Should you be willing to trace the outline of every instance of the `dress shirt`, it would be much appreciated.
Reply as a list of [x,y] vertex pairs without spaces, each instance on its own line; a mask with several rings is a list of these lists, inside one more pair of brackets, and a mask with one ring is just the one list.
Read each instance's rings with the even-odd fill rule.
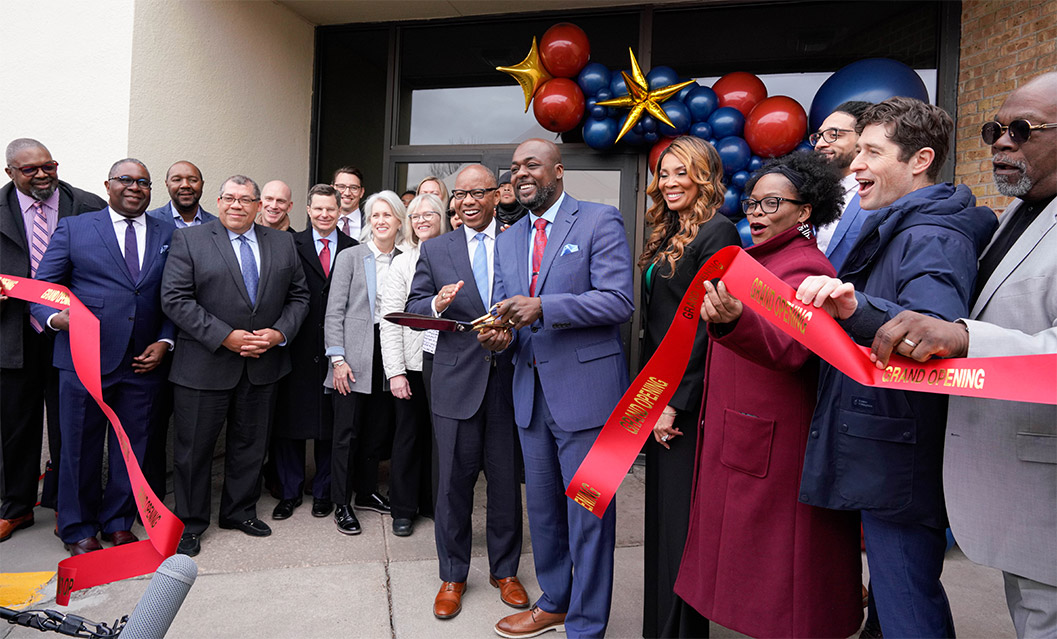
[[341,215],[338,220],[337,228],[340,232],[344,224],[342,220],[346,218],[348,219],[350,228],[349,235],[352,239],[359,240],[362,232],[362,220],[363,216],[361,211],[358,207],[355,211],[347,215]]
[[[542,217],[549,222],[545,227],[545,234],[549,238],[552,229],[558,212],[564,200],[565,196],[563,191],[560,196],[553,205],[546,210],[541,216],[536,216],[532,211],[528,217],[530,224],[530,233],[528,245],[528,255],[527,253],[529,281],[524,284],[528,285],[531,280],[533,269],[533,251],[535,240],[536,230],[534,224],[538,217]],[[538,289],[535,293],[539,294]]]
[[825,253],[839,223],[859,186],[855,173],[850,173],[841,180],[841,185],[844,190],[843,204],[841,216],[832,222],[816,229],[816,239],[819,250]]
[[[32,235],[34,219],[36,215],[36,210],[34,203],[38,200],[15,189],[23,218],[28,247],[32,246]],[[60,192],[57,187],[53,194],[45,200],[41,201],[43,211],[47,219],[48,233],[49,239],[54,232],[58,222],[58,207]]]
[[[394,245],[394,249],[388,253],[382,253],[375,244],[373,240],[367,243],[369,248],[373,254],[375,259],[376,275],[376,296],[383,288],[387,279],[392,261],[395,256],[401,252]],[[381,305],[374,303],[375,313],[374,321],[376,325],[382,320]]]
[[125,216],[108,207],[108,211],[110,216],[118,245],[120,247],[122,255],[125,255],[125,239],[128,225],[127,220],[132,219],[137,245],[137,255],[139,264],[142,269],[144,261],[144,257],[146,245],[146,221],[145,214],[142,213],[138,216],[131,218]]
[[193,219],[190,223],[185,222],[183,218],[179,212],[177,212],[171,201],[168,206],[173,217],[174,222],[177,228],[185,228],[191,226],[196,226],[203,223],[202,210],[200,206],[198,208]]
[[330,252],[330,263],[328,272],[333,272],[337,252],[338,236],[339,231],[336,228],[331,231],[329,235],[323,236],[313,226],[312,233],[315,251],[318,257],[323,250],[324,244],[319,240],[324,239],[329,240],[328,245]]
[[260,276],[261,261],[260,248],[255,232],[255,225],[252,225],[245,233],[240,236],[229,229],[227,231],[233,251],[241,269],[242,265],[242,261],[239,237],[245,237],[248,242],[254,257],[256,269]]
[[[493,218],[486,228],[480,231],[475,230],[466,225],[461,226],[466,236],[467,242],[468,256],[471,266],[473,265],[478,242],[476,235],[483,232],[486,236],[484,240],[487,258],[486,262],[488,271],[487,279],[488,281],[488,291],[484,291],[485,299],[491,300],[494,284],[494,248],[497,229],[497,219]],[[486,304],[486,309],[491,304]]]

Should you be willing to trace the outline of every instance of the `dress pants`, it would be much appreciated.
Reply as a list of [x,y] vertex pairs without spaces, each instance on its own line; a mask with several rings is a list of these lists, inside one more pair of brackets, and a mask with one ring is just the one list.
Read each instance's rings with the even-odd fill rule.
[[[117,438],[105,415],[72,370],[60,370],[60,427],[62,432],[63,450],[59,468],[58,523],[59,537],[66,543],[73,543],[101,532],[108,533],[131,529],[137,512],[128,474]],[[143,464],[153,403],[163,379],[158,369],[146,374],[135,374],[131,367],[131,348],[115,371],[102,376],[103,400],[114,410],[126,433],[137,461]],[[101,486],[104,440],[108,450],[108,477],[105,489]]]
[[417,512],[432,517],[433,509],[432,486],[432,438],[431,417],[421,371],[407,370],[406,375],[411,391],[410,399],[394,398],[395,426],[391,460],[390,497],[393,518],[413,518]]
[[[23,368],[0,368],[0,472],[0,482],[3,492],[0,496],[0,518],[12,519],[31,513],[37,502],[43,432],[46,404],[50,454],[54,470],[58,469],[60,440],[58,388],[59,372],[52,365],[54,337],[45,333],[39,334],[29,326],[27,321],[23,331]],[[57,482],[49,482],[41,499],[41,505],[54,508],[57,504]]]
[[[278,438],[273,439],[271,452],[281,491],[282,499],[298,499],[302,493],[305,481],[306,439]],[[313,456],[316,471],[313,479],[311,493],[315,499],[331,500],[331,467],[332,451],[331,440],[315,439]]]
[[948,600],[940,580],[946,546],[945,530],[917,524],[895,522],[877,517],[868,511],[862,511],[861,515],[870,575],[870,585],[874,595],[882,633],[887,637],[955,638],[955,630]]
[[228,390],[200,390],[174,384],[174,491],[176,514],[185,524],[185,532],[201,534],[209,527],[211,507],[211,473],[213,453],[221,430],[227,420],[224,480],[219,515],[222,521],[240,522],[256,517],[256,506],[260,493],[260,477],[275,405],[277,384],[253,385],[244,370],[236,386]]
[[603,637],[608,623],[612,598],[615,538],[615,500],[600,519],[563,494],[566,488],[600,432],[601,427],[574,432],[564,431],[554,422],[538,379],[535,384],[532,418],[528,427],[519,429],[525,466],[527,508],[538,583],[543,593],[536,605],[545,611],[555,613],[566,612],[565,629],[568,637]]
[[167,490],[166,480],[169,467],[168,456],[168,443],[170,426],[173,410],[173,391],[172,384],[167,381],[172,359],[167,356],[159,368],[162,376],[165,381],[160,388],[155,403],[155,407],[150,426],[145,459],[143,466],[144,475],[151,488],[161,500],[165,497]]
[[1057,639],[1057,587],[1039,582],[1003,571],[1004,586],[1007,602],[1018,638],[1047,639]]
[[439,576],[442,581],[465,582],[469,571],[472,537],[472,518],[474,487],[483,465],[487,482],[486,540],[491,574],[500,579],[517,575],[522,545],[522,506],[514,419],[508,388],[503,390],[501,374],[491,367],[486,391],[481,405],[470,419],[460,420],[434,415],[438,465],[438,482],[434,526],[439,565]]

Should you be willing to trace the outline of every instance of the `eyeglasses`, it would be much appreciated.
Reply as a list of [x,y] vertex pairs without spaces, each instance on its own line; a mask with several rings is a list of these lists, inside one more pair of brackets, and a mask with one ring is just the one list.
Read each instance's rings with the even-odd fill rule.
[[806,202],[792,199],[774,196],[770,196],[757,200],[749,198],[741,200],[742,211],[747,215],[752,215],[758,207],[763,214],[772,214],[776,212],[782,202],[788,202],[800,205],[806,204]]
[[1050,123],[1035,125],[1024,119],[1014,119],[1007,125],[1003,125],[996,121],[987,122],[982,125],[981,136],[986,145],[994,145],[1004,134],[1008,130],[1011,141],[1019,146],[1028,140],[1033,130],[1045,129],[1057,127],[1057,123]]
[[364,188],[360,185],[346,184],[334,184],[333,187],[337,190],[342,192],[347,191],[354,193],[360,192]]
[[820,139],[824,139],[828,143],[834,143],[843,133],[854,133],[853,130],[842,129],[833,127],[813,133],[809,136],[808,140],[811,145],[816,145]]
[[413,222],[423,221],[430,219],[434,216],[440,216],[440,214],[434,211],[425,211],[423,212],[417,212],[409,215],[409,219]]
[[229,205],[230,205],[237,201],[241,206],[248,206],[260,200],[259,199],[245,196],[237,198],[228,194],[220,196],[220,200]]
[[466,190],[452,190],[452,196],[457,200],[464,200],[467,194],[471,195],[476,200],[481,200],[489,192],[497,190],[498,187],[491,187],[493,188]]
[[43,170],[47,174],[53,175],[57,172],[58,162],[53,161],[37,165],[17,167],[8,164],[8,168],[20,171],[25,177],[33,177],[39,170]]
[[143,189],[150,189],[152,185],[151,181],[144,178],[140,178],[136,179],[126,175],[122,175],[108,178],[108,181],[116,181],[126,187],[130,187],[134,184]]

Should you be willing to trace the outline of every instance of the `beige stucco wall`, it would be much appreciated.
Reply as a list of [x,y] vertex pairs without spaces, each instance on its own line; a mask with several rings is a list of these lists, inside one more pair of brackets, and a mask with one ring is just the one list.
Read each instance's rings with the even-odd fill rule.
[[[59,178],[105,197],[104,182],[111,163],[127,155],[128,144],[130,79],[132,64],[133,0],[43,0],[35,2],[1,2],[0,11],[0,87],[0,147],[5,148],[12,139],[23,137],[35,138],[45,144],[59,163]],[[0,175],[0,185],[7,182],[6,175]]]
[[173,162],[184,159],[194,162],[204,173],[206,191],[202,201],[206,209],[215,213],[217,191],[223,179],[239,172],[262,184],[278,178],[292,186],[295,204],[291,213],[296,228],[304,228],[305,207],[301,205],[308,188],[314,28],[282,5],[268,1],[136,0],[132,47],[131,89],[128,110],[128,152],[146,163],[158,185],[153,194],[152,208],[168,202],[168,195],[162,183],[165,171]]

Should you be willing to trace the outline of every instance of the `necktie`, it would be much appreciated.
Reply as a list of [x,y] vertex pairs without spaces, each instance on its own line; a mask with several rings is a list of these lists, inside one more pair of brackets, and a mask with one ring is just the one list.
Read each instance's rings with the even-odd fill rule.
[[486,234],[482,232],[475,235],[477,242],[472,265],[476,284],[486,311],[490,306],[488,298],[489,290],[488,265],[487,262],[487,251],[485,244]]
[[138,282],[140,271],[140,267],[138,253],[138,248],[133,219],[125,219],[127,225],[125,235],[125,262],[133,282]]
[[535,220],[534,224],[536,231],[533,244],[532,261],[532,269],[530,287],[529,292],[531,297],[535,295],[538,276],[541,266],[542,258],[547,242],[547,236],[545,230],[548,221],[541,217]]
[[329,247],[329,239],[321,238],[319,241],[323,243],[323,247],[319,254],[319,257],[325,277],[329,277],[330,271],[331,254]]
[[239,236],[240,246],[241,268],[243,278],[251,304],[255,305],[259,279],[259,275],[257,271],[255,257],[247,239],[243,236]]
[[340,218],[341,224],[341,232],[347,236],[351,236],[350,222],[349,221],[348,216],[343,216]]
[[[31,277],[35,277],[40,262],[48,245],[50,238],[48,232],[47,218],[39,201],[33,203],[35,211],[31,233],[30,253]],[[37,332],[42,332],[43,327],[31,314],[30,323]]]

